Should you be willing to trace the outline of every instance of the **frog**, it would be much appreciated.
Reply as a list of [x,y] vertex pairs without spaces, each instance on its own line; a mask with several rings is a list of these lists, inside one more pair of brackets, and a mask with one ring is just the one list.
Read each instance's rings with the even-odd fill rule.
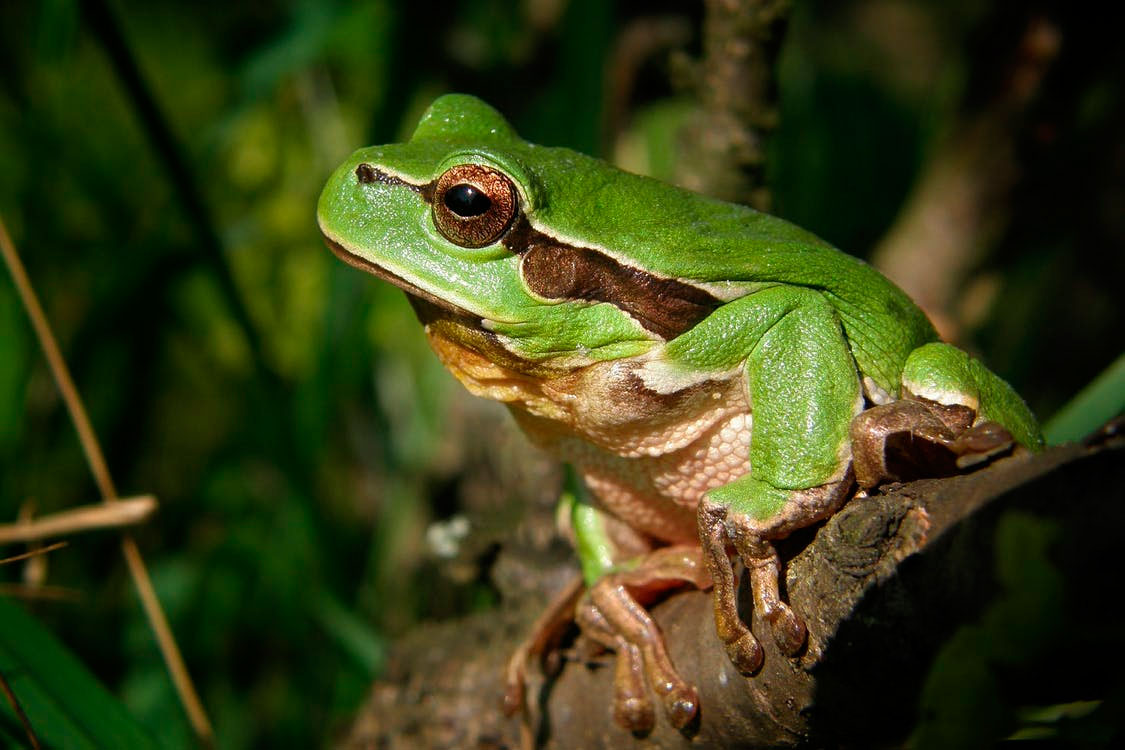
[[[733,666],[749,679],[760,671],[765,656],[760,638],[772,637],[782,658],[798,658],[807,645],[808,628],[782,594],[778,541],[828,518],[849,500],[886,482],[957,473],[1012,451],[1039,451],[1044,444],[1036,418],[1011,386],[966,352],[940,340],[929,320],[907,295],[871,266],[784,219],[628,172],[574,150],[530,144],[492,106],[468,94],[445,94],[431,103],[407,141],[358,149],[334,171],[319,198],[316,217],[325,243],[340,259],[404,290],[438,359],[471,393],[503,403],[530,440],[570,466],[577,480],[560,514],[578,552],[582,582],[548,610],[571,617],[585,639],[614,656],[612,717],[622,728],[642,735],[656,726],[658,704],[671,725],[683,730],[700,716],[699,690],[677,670],[649,607],[679,587],[712,591],[715,632]],[[738,612],[738,579],[746,571],[754,613],[766,632],[755,634]],[[519,694],[528,647],[521,647],[507,671],[508,694]]]

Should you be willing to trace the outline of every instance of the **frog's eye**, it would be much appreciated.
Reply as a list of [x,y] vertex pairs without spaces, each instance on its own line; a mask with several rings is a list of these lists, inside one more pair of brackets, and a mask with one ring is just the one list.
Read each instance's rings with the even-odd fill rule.
[[488,166],[476,164],[465,164],[451,167],[437,180],[432,201],[434,222],[441,234],[451,241],[463,247],[476,248],[491,244],[499,239],[512,223],[518,211],[518,195],[512,182],[505,174]]

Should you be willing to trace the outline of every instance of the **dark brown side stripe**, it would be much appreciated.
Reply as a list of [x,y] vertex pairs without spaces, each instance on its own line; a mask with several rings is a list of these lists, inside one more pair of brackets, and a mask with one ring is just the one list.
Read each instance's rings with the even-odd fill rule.
[[523,256],[521,270],[524,281],[533,292],[547,299],[578,300],[610,303],[632,316],[646,329],[667,340],[686,332],[723,303],[703,290],[677,280],[659,277],[621,263],[609,256],[596,250],[563,243],[533,229],[522,215],[504,239],[505,247]]
[[718,307],[722,303],[704,291],[673,279],[661,278],[621,264],[614,259],[590,249],[549,242],[539,242],[531,245],[524,254],[521,266],[524,280],[535,293],[549,299],[568,299],[610,303],[632,316],[646,329],[667,340],[689,330]]
[[[520,267],[524,281],[535,294],[551,300],[580,300],[612,304],[636,319],[645,329],[667,340],[688,331],[723,303],[704,290],[674,279],[662,278],[628,266],[597,250],[563,243],[533,228],[522,212],[501,240],[508,250],[524,257]],[[428,202],[432,202],[435,182],[417,185],[388,174],[368,164],[360,164],[355,171],[360,183],[378,183],[405,187],[417,193]],[[411,293],[433,302],[434,296],[407,289]],[[405,289],[402,279],[387,279]],[[354,265],[360,265],[353,260],[346,259]]]

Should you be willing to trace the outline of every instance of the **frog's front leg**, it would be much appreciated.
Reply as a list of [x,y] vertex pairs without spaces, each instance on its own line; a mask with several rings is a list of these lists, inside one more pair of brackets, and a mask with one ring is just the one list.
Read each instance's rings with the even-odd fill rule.
[[699,532],[705,560],[713,580],[716,629],[734,665],[744,674],[752,674],[762,665],[762,647],[738,615],[731,551],[736,552],[749,571],[755,609],[767,622],[781,651],[792,656],[800,650],[807,636],[804,623],[783,600],[779,592],[780,561],[772,542],[829,516],[845,501],[853,484],[848,427],[864,405],[857,368],[835,312],[823,297],[808,290],[785,290],[781,305],[774,308],[776,317],[751,349],[744,368],[753,421],[749,474],[706,493],[698,508]]
[[[732,662],[741,673],[748,676],[757,672],[763,661],[763,648],[737,613],[737,591],[730,552],[732,547],[748,570],[754,609],[769,626],[779,650],[790,657],[799,653],[807,638],[807,630],[803,621],[781,597],[779,585],[782,566],[773,542],[829,516],[845,502],[853,485],[852,475],[849,471],[841,480],[806,490],[792,492],[780,491],[748,476],[709,494],[699,505],[698,521],[705,562],[713,580],[716,630]],[[740,499],[755,493],[766,495],[786,494],[786,499],[780,510],[768,518],[762,519],[732,509]]]

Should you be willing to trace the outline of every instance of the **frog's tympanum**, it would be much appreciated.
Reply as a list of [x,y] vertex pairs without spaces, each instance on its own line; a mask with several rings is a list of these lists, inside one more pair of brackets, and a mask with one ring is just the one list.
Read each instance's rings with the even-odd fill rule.
[[798,655],[806,641],[806,625],[778,593],[781,564],[773,542],[831,515],[855,492],[888,480],[949,473],[1018,444],[1035,451],[1043,443],[1035,419],[1011,387],[958,348],[939,342],[929,321],[902,291],[869,266],[781,219],[628,173],[573,151],[524,142],[496,110],[470,96],[448,95],[433,102],[408,142],[360,149],[335,171],[320,197],[317,220],[329,246],[343,260],[401,288],[409,295],[436,355],[472,393],[504,402],[531,440],[570,464],[585,486],[568,513],[587,586],[573,614],[584,636],[616,652],[615,719],[634,732],[651,729],[656,718],[646,680],[673,724],[683,728],[698,712],[698,693],[669,659],[661,633],[645,608],[658,592],[685,585],[713,589],[716,632],[737,670],[750,677],[763,663],[763,648],[736,610],[735,561],[748,571],[754,606],[784,655]]

